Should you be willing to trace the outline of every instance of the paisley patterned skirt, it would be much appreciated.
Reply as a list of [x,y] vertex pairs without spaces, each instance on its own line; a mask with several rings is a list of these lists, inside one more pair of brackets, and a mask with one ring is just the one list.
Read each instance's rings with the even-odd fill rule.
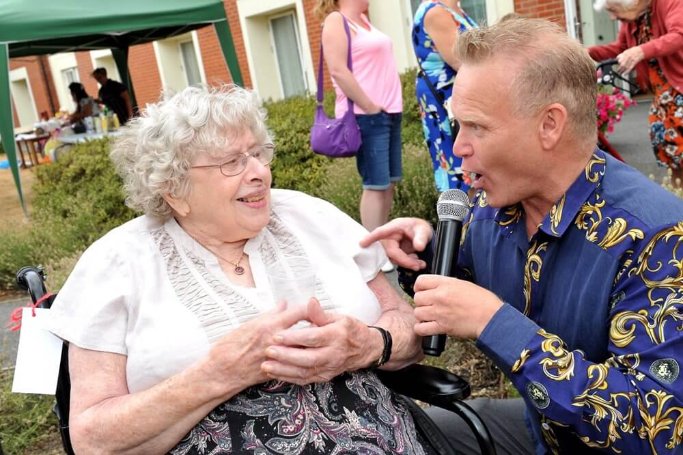
[[242,453],[269,454],[428,454],[432,451],[424,448],[417,435],[414,421],[406,407],[371,371],[361,371],[341,375],[330,382],[303,386],[274,381],[249,388],[216,408],[193,428],[170,454],[219,454]]

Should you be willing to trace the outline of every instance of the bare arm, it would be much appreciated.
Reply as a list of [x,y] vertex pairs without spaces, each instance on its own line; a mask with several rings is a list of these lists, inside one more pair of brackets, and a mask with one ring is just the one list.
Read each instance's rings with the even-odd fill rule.
[[[421,337],[417,336],[414,331],[416,320],[413,309],[397,292],[395,288],[390,284],[384,274],[380,274],[368,284],[380,301],[383,313],[375,325],[386,329],[392,334],[393,344],[391,359],[380,369],[396,370],[420,361],[424,356],[421,346]],[[383,345],[380,335],[380,347]]]
[[455,23],[451,14],[443,8],[439,7],[433,7],[427,13],[425,17],[424,23],[426,31],[432,39],[439,54],[450,67],[456,70],[460,67],[460,63],[455,54],[454,49],[458,35],[458,31],[457,24]]
[[80,105],[80,109],[75,112],[71,114],[69,119],[72,123],[83,119],[91,115],[92,115],[92,103],[88,103],[83,105]]
[[325,20],[322,34],[322,38],[324,53],[324,58],[331,76],[335,80],[342,92],[364,111],[365,113],[370,114],[378,113],[382,110],[382,106],[376,105],[360,86],[347,66],[347,57],[348,47],[346,34],[341,14],[335,13],[331,13]]
[[126,90],[121,93],[121,96],[125,103],[129,118],[133,117],[133,112],[131,100],[128,91]]
[[164,453],[172,448],[203,418],[215,407],[249,386],[268,380],[261,368],[266,347],[273,344],[272,335],[288,327],[305,316],[305,309],[283,310],[279,308],[245,324],[215,343],[207,356],[183,371],[144,391],[129,393],[126,378],[126,357],[118,354],[87,350],[71,345],[69,355],[71,382],[71,411],[70,422],[72,442],[76,453],[111,453],[134,454]]

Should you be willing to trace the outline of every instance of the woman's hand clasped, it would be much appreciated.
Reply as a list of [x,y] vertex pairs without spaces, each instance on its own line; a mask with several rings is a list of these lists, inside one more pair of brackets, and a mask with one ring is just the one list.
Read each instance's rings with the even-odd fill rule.
[[301,385],[319,382],[326,382],[345,372],[357,370],[368,366],[370,360],[368,347],[373,340],[374,331],[357,319],[324,311],[317,300],[313,298],[309,303],[307,309],[310,327],[283,331],[274,335],[274,344],[266,349],[267,360],[261,365],[261,370],[270,378]]

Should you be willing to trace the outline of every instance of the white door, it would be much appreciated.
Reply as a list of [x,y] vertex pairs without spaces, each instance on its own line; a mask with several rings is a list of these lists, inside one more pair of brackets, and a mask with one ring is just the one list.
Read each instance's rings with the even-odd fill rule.
[[195,50],[193,41],[180,42],[180,50],[182,59],[182,63],[184,72],[188,86],[198,85],[202,83],[200,70],[199,68],[197,56]]
[[19,123],[19,128],[31,127],[32,129],[34,123],[38,120],[35,107],[28,83],[28,79],[19,79],[11,81],[11,93]]
[[606,12],[597,12],[592,8],[593,0],[579,0],[579,11],[581,23],[581,35],[582,43],[586,46],[605,44],[612,42],[616,39],[618,27],[618,22],[610,19]]
[[291,13],[270,19],[272,38],[276,56],[279,75],[283,95],[285,98],[298,95],[302,95],[306,93],[306,87],[299,43],[298,32],[294,14]]

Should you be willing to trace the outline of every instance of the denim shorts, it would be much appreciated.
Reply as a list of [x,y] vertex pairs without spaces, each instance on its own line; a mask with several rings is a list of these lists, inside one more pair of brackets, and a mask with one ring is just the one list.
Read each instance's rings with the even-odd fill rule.
[[390,187],[391,183],[400,181],[402,177],[402,160],[401,127],[402,113],[387,113],[383,111],[377,114],[365,115],[356,115],[362,138],[362,145],[356,156],[356,165],[362,180],[363,189],[376,190],[384,190]]

